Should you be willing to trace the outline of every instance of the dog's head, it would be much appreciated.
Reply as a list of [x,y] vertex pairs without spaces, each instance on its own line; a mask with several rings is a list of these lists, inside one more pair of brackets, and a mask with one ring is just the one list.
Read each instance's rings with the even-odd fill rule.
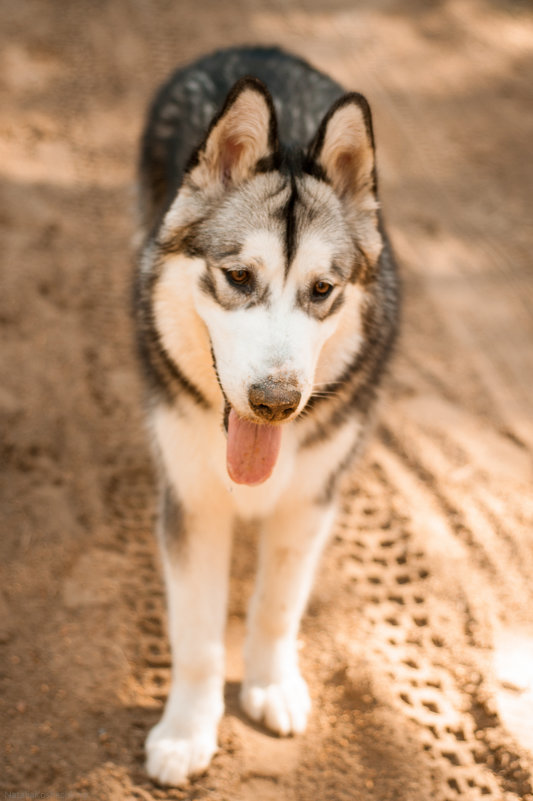
[[371,280],[383,244],[378,228],[374,149],[370,109],[361,94],[346,94],[331,107],[306,151],[280,147],[274,104],[265,86],[255,78],[243,78],[233,87],[221,112],[215,117],[203,142],[192,157],[180,189],[163,222],[158,239],[164,251],[181,253],[172,277],[178,302],[180,281],[193,285],[192,304],[207,330],[220,385],[228,403],[240,420],[273,424],[290,421],[303,410],[314,390],[338,378],[353,359],[361,341],[360,313],[366,287]]

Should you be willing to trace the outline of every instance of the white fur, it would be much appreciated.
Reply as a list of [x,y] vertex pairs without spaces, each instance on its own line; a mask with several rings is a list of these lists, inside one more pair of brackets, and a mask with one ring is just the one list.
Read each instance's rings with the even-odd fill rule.
[[152,416],[153,429],[168,478],[186,500],[186,538],[179,558],[173,558],[172,547],[163,550],[169,614],[169,633],[173,657],[172,687],[161,722],[152,730],[147,741],[147,767],[149,774],[163,784],[182,785],[188,777],[205,769],[215,751],[217,727],[223,711],[224,636],[231,530],[234,515],[264,519],[256,588],[250,607],[245,657],[246,671],[240,700],[248,715],[279,734],[301,733],[305,728],[310,707],[308,690],[298,668],[297,637],[299,621],[309,593],[317,561],[328,534],[334,512],[332,505],[321,510],[309,502],[321,491],[325,475],[339,463],[357,433],[357,421],[351,420],[337,431],[335,437],[298,455],[294,427],[288,424],[283,432],[281,452],[273,474],[263,485],[254,488],[232,484],[225,469],[225,440],[218,413],[209,414],[191,404],[184,416],[160,405]]
[[[226,436],[222,427],[224,399],[212,368],[211,346],[214,352],[221,383],[232,406],[243,416],[249,416],[248,388],[267,377],[292,376],[303,394],[298,411],[305,405],[317,382],[333,380],[353,358],[361,342],[360,310],[365,297],[362,290],[349,284],[344,307],[321,323],[296,305],[297,291],[308,282],[330,278],[331,250],[315,238],[303,239],[286,281],[280,238],[265,229],[249,237],[240,259],[252,265],[271,290],[270,304],[227,311],[199,289],[198,282],[204,266],[200,259],[168,258],[154,291],[154,315],[163,346],[211,403],[209,412],[184,395],[177,410],[163,404],[152,409],[151,426],[167,479],[182,504],[186,533],[183,543],[167,544],[163,552],[169,611],[169,633],[173,656],[172,687],[161,722],[151,731],[147,741],[147,772],[161,783],[179,785],[206,768],[216,748],[217,726],[223,711],[224,635],[232,522],[236,515],[262,520],[258,573],[255,592],[250,606],[241,702],[248,715],[281,735],[304,731],[310,707],[309,693],[298,668],[297,632],[320,554],[328,535],[334,513],[333,504],[317,504],[326,480],[346,456],[359,433],[359,423],[352,417],[325,440],[302,450],[299,446],[316,420],[284,423],[280,453],[271,478],[256,488],[232,483],[226,470]],[[217,281],[226,280],[220,271]]]

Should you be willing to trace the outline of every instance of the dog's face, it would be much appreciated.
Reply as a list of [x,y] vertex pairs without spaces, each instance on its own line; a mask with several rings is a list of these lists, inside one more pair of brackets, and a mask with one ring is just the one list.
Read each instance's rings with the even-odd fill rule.
[[[279,423],[291,420],[302,411],[313,393],[342,373],[360,347],[360,313],[366,290],[382,246],[377,224],[372,131],[368,107],[360,95],[347,95],[330,110],[306,153],[282,154],[278,145],[273,104],[264,86],[252,78],[237,83],[192,161],[183,184],[164,221],[159,240],[167,250],[180,251],[179,269],[188,273],[194,307],[207,330],[220,385],[228,403],[240,418],[257,423]],[[336,348],[327,346],[336,339]]]

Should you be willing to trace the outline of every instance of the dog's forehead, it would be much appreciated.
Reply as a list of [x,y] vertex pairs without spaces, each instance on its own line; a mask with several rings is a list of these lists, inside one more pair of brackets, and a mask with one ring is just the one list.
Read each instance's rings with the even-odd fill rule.
[[297,264],[299,273],[314,268],[326,269],[333,260],[342,262],[350,259],[353,254],[353,244],[339,201],[326,183],[309,176],[295,178],[276,172],[259,176],[228,196],[210,220],[211,243],[219,257],[237,257],[257,259],[275,269],[282,268],[285,275]]
[[281,225],[278,216],[279,209],[286,204],[291,188],[278,172],[257,176],[240,187],[228,193],[224,199],[212,213],[207,221],[206,232],[209,237],[211,248],[224,252],[238,254],[255,233],[269,231],[280,235]]

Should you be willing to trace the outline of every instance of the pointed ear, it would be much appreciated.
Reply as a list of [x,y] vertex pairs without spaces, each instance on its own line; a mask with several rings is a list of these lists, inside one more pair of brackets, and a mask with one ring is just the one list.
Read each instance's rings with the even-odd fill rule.
[[274,154],[278,150],[277,123],[272,99],[264,84],[256,78],[246,77],[239,80],[232,88],[221,111],[213,120],[204,141],[193,156],[188,167],[188,176],[195,185],[202,189],[226,187],[237,184],[252,176],[258,163]]
[[310,146],[310,156],[324,171],[340,198],[348,202],[363,199],[368,192],[375,197],[376,193],[374,142],[370,108],[365,98],[357,93],[350,93],[345,95],[336,102],[325,116],[315,137]]
[[309,148],[309,156],[321,168],[344,207],[353,224],[358,243],[371,263],[375,263],[381,251],[382,241],[377,225],[377,189],[374,142],[371,114],[369,104],[363,96],[357,93],[349,93],[340,98],[331,108],[323,120],[316,135]]

